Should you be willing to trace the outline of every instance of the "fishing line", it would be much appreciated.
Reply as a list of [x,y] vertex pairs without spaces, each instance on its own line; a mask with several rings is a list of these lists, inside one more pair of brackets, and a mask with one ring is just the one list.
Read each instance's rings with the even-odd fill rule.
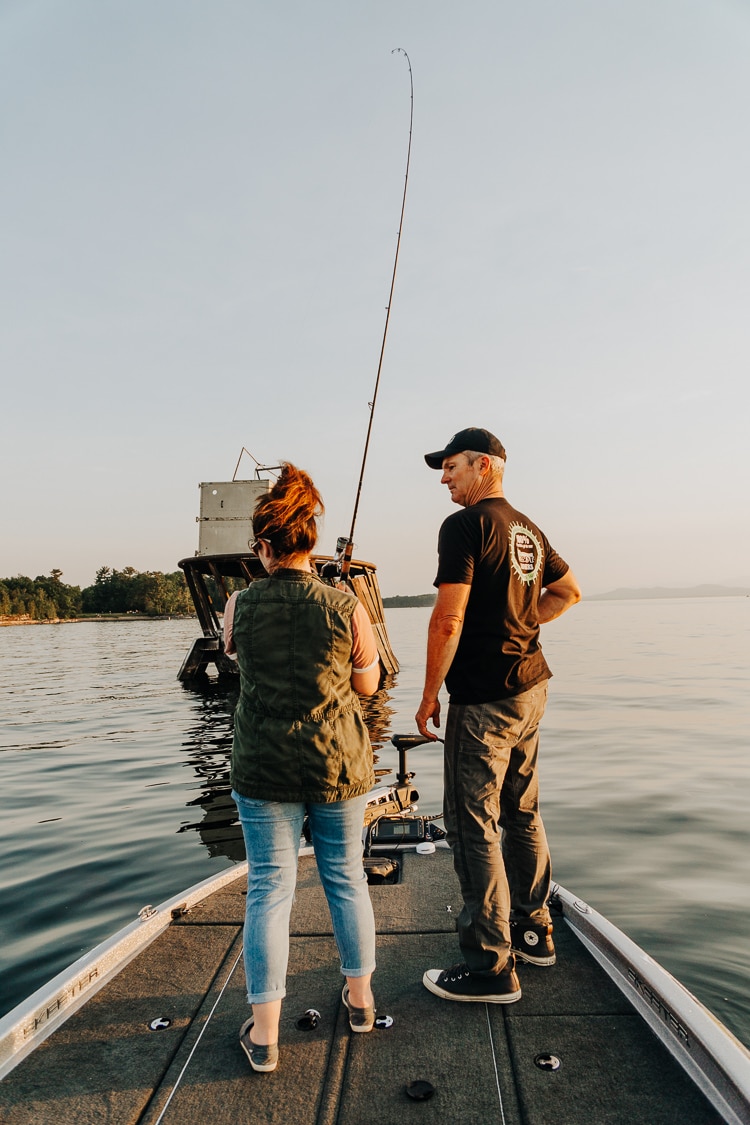
[[410,83],[410,110],[409,135],[403,193],[398,233],[385,321],[373,396],[369,406],[370,412],[362,461],[349,536],[345,546],[340,571],[341,578],[346,578],[350,567],[353,549],[353,540],[374,415],[378,392],[388,330],[398,262],[408,183],[412,138],[414,100],[413,95],[413,77],[411,63],[407,52],[401,48],[396,48],[391,53],[401,53],[405,58],[408,66]]
[[167,1100],[161,1112],[156,1120],[155,1125],[160,1125],[175,1094],[198,1046],[222,997],[243,954],[242,946],[236,959],[202,1028],[193,1046],[183,1067],[178,1076]]
[[504,1112],[503,1102],[496,1057],[489,1011],[489,1005],[485,1003],[485,1007],[491,1051],[495,1075],[496,1086],[498,1095],[502,1125],[506,1125],[506,1120]]

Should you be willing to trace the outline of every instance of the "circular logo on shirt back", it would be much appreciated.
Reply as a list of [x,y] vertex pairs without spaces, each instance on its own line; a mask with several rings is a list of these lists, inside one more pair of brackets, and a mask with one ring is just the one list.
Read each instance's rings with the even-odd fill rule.
[[542,546],[536,534],[522,524],[512,524],[509,530],[510,548],[510,558],[512,569],[521,582],[527,585],[532,585],[542,569],[543,553]]

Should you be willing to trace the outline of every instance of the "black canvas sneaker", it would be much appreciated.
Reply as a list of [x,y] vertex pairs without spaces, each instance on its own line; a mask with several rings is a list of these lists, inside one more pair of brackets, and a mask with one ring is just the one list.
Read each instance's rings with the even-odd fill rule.
[[459,963],[445,970],[435,969],[428,970],[423,977],[423,983],[428,990],[441,998],[465,1002],[512,1003],[520,999],[522,994],[518,978],[516,974],[513,954],[500,974],[492,975],[478,975],[471,972],[465,963]]
[[556,958],[555,950],[552,938],[552,924],[538,924],[530,921],[520,922],[510,922],[511,937],[511,949],[522,961],[541,966],[550,966],[555,964]]

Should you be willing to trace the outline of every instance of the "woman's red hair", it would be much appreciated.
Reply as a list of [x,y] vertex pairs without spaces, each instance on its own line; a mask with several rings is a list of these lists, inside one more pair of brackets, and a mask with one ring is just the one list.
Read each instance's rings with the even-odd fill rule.
[[253,517],[253,529],[255,537],[269,542],[279,563],[292,556],[310,553],[314,547],[318,536],[317,518],[324,514],[323,501],[312,480],[307,473],[288,462],[282,462],[280,477],[269,491],[256,502]]

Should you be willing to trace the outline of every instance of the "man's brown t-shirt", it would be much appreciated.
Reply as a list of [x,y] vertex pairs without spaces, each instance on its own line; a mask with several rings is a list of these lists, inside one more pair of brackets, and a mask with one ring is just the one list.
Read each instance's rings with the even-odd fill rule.
[[447,583],[469,584],[471,588],[458,648],[445,682],[452,702],[462,704],[489,702],[520,694],[552,676],[539,644],[538,601],[543,588],[563,577],[569,568],[538,527],[503,498],[490,498],[451,514],[440,528],[438,547],[439,563],[435,586]]

